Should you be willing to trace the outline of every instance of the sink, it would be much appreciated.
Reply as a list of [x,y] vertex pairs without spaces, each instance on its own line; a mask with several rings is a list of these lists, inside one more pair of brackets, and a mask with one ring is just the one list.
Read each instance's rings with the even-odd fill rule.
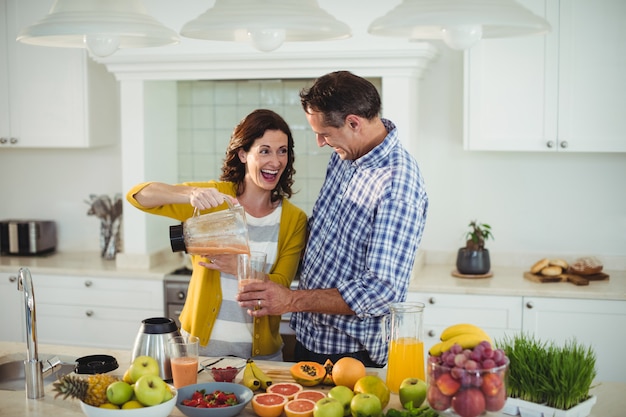
[[[0,390],[13,391],[25,391],[24,357],[10,360],[0,364]],[[44,378],[44,385],[47,385],[57,380],[58,377],[73,372],[76,366],[73,358],[70,358],[59,356],[61,363],[59,368]],[[44,360],[49,359],[55,355],[51,355],[50,358],[45,357]],[[3,359],[9,359],[7,356]]]

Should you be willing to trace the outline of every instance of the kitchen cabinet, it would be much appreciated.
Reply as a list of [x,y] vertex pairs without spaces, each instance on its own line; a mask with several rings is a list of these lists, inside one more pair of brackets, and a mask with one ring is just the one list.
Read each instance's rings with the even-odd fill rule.
[[622,0],[522,0],[522,4],[551,22],[552,30],[550,34],[507,39],[485,40],[467,52],[465,57],[464,146],[466,150],[490,150],[568,152],[626,152],[626,121],[622,109],[626,108],[626,26],[621,23],[626,13],[626,3]]
[[470,323],[481,327],[493,338],[500,338],[507,334],[512,334],[520,331],[522,327],[522,298],[513,296],[466,295],[456,294],[409,292],[407,296],[407,301],[420,302],[425,304],[423,319],[423,330],[426,355],[431,346],[439,342],[441,333],[448,326],[460,323]]
[[17,273],[10,273],[0,272],[0,316],[4,318],[0,323],[0,340],[5,341],[20,342],[25,341],[25,330],[23,292],[17,290]]
[[524,297],[523,324],[523,331],[533,334],[540,340],[545,341],[551,340],[560,345],[575,338],[579,342],[594,349],[596,356],[597,379],[603,381],[617,381],[626,382],[624,363],[623,359],[626,342],[626,301],[614,300],[597,300],[535,297]]
[[142,320],[152,317],[163,317],[163,283],[159,280],[106,277],[71,276],[38,274],[33,276],[37,306],[38,334],[40,343],[66,344],[104,348],[132,349],[133,344]]
[[22,28],[40,19],[47,14],[52,4],[51,0],[0,0],[0,54],[2,61],[0,68],[0,150],[6,148],[82,148],[118,144],[120,135],[119,96],[119,86],[113,75],[107,72],[106,67],[93,61],[83,49],[42,47],[18,43],[15,39]]

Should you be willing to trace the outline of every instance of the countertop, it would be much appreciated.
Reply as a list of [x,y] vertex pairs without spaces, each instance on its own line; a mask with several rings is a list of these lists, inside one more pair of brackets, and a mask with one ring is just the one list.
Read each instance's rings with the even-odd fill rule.
[[[0,416],[11,416],[40,417],[47,416],[62,417],[83,416],[80,406],[78,401],[70,400],[55,399],[50,384],[45,387],[45,397],[35,400],[27,399],[25,391],[0,391]],[[592,389],[592,394],[597,395],[597,403],[593,406],[590,417],[621,417],[626,415],[626,399],[623,394],[626,390],[626,383],[603,383]],[[112,373],[121,376],[128,366],[130,358],[130,351],[125,351],[104,349],[97,352],[92,348],[50,345],[39,345],[39,352],[40,360],[56,354],[66,356],[72,356],[79,357],[92,354],[105,354],[114,356],[121,366]],[[24,343],[0,342],[0,363],[6,361],[7,355],[14,357],[25,352]],[[271,364],[272,368],[282,367],[286,368],[292,364],[284,363],[258,361],[259,365],[262,369]],[[388,407],[395,408],[401,408],[397,397],[393,393]],[[249,404],[241,415],[243,417],[251,417],[255,416]],[[198,381],[203,382],[211,381],[211,377],[205,372],[199,374]],[[369,369],[368,373],[378,373],[383,379],[385,370]],[[184,415],[175,408],[170,415],[180,417]],[[506,417],[506,414],[496,413],[491,416]],[[329,387],[316,387],[316,389],[327,390]]]
[[[568,282],[550,283],[538,283],[527,280],[523,276],[525,269],[518,267],[493,267],[491,278],[458,278],[451,275],[454,265],[427,264],[414,269],[409,291],[487,295],[524,296],[616,300],[626,300],[626,271],[602,271],[610,275],[608,280],[591,282],[589,286],[577,286]],[[28,257],[0,256],[0,272],[12,272],[17,273],[20,267],[28,267],[32,274],[59,274],[81,276],[123,277],[145,279],[163,280],[166,275],[181,266],[182,262],[172,262],[164,263],[148,269],[123,269],[117,267],[115,261],[102,259],[98,253],[85,252],[87,253],[58,253],[41,257]]]

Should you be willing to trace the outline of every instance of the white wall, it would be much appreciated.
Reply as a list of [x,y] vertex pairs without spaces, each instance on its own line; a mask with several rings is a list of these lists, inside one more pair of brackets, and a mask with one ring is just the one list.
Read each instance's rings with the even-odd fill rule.
[[[538,256],[565,255],[599,255],[608,267],[626,269],[626,199],[623,182],[626,177],[626,154],[593,154],[489,152],[466,152],[462,148],[462,55],[436,43],[442,53],[425,73],[421,82],[418,121],[417,158],[422,168],[430,197],[430,211],[422,246],[430,261],[452,261],[455,250],[463,244],[463,235],[470,220],[475,219],[492,224],[495,240],[488,243],[494,264],[519,263]],[[88,207],[83,201],[91,194],[123,192],[120,147],[88,150],[0,150],[0,219],[36,217],[56,220],[59,224],[60,251],[98,250],[99,220],[86,215]],[[364,7],[360,0],[353,14],[345,13],[346,5],[355,4],[352,0],[337,6],[338,2],[318,1],[328,11],[339,10],[338,18],[350,24],[355,32],[364,30],[371,19],[397,3],[372,2],[372,7]],[[371,46],[357,38],[351,40],[328,43],[334,49]],[[388,42],[406,48],[406,42],[377,38],[377,48]],[[284,50],[320,48],[320,44],[300,45],[291,44]],[[146,5],[173,3],[164,1],[146,1]],[[239,44],[234,50],[249,50]]]

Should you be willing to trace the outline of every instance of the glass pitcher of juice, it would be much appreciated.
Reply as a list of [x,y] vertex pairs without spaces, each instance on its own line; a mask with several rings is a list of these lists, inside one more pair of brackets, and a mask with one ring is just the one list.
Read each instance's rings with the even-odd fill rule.
[[401,382],[406,378],[411,377],[418,378],[425,381],[424,354],[424,345],[422,333],[422,327],[424,304],[416,302],[391,303],[389,322],[384,324],[391,330],[385,334],[389,346],[386,383],[392,393],[398,394]]

